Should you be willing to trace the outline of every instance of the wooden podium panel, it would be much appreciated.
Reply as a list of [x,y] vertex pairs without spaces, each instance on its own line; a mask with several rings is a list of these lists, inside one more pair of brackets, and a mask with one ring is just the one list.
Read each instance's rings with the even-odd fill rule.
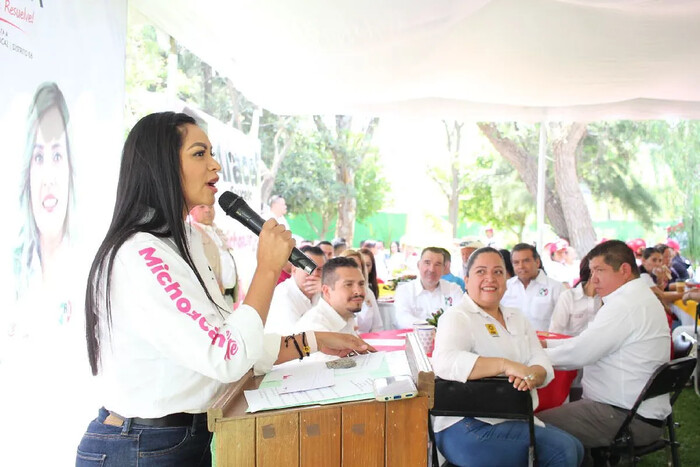
[[428,410],[432,405],[434,389],[434,376],[422,349],[416,353],[412,347],[420,344],[412,337],[407,339],[407,358],[419,391],[417,397],[400,401],[382,402],[368,400],[325,405],[307,406],[251,413],[246,413],[247,405],[243,391],[257,388],[262,381],[262,377],[254,377],[251,372],[229,387],[208,411],[208,429],[216,434],[216,465],[243,467],[292,466],[313,467],[357,466],[362,467],[386,466],[393,467],[427,467],[428,433]]
[[[421,443],[415,443],[415,439],[428,439],[428,428],[425,414],[428,414],[428,397],[420,397],[414,399],[391,402],[386,404],[386,466],[426,465],[427,459],[425,446]],[[422,458],[426,461],[422,464],[418,461]]]
[[282,413],[273,415],[262,415],[256,419],[256,465],[262,467],[277,467],[283,465],[299,465],[299,417],[297,413]]
[[384,465],[385,438],[385,408],[388,403],[378,403],[374,401],[343,407],[342,412],[342,465],[349,467],[363,467]]
[[300,426],[301,444],[300,448],[301,460],[300,466],[320,466],[337,467],[341,466],[341,407],[332,406],[311,411],[300,412]]

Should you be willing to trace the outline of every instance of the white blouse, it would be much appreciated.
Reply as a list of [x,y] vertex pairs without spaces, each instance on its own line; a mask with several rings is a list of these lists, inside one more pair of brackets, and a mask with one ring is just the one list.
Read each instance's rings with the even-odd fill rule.
[[[506,326],[505,328],[494,318],[478,306],[466,293],[462,300],[456,305],[448,309],[439,319],[432,361],[435,375],[443,379],[466,382],[479,356],[504,358],[530,366],[540,364],[546,371],[545,385],[551,381],[554,375],[552,366],[527,318],[516,308],[501,307]],[[460,421],[462,417],[435,417],[434,430],[440,431]],[[487,423],[494,424],[503,422],[503,419],[494,419],[478,418]],[[533,407],[537,407],[538,401],[536,389],[531,392],[533,400]]]

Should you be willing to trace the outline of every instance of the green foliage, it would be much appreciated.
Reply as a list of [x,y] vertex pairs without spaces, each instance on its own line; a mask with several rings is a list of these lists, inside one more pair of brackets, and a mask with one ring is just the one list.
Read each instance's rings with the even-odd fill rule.
[[430,317],[426,319],[426,322],[430,325],[437,327],[439,319],[445,311],[441,308],[435,312],[431,313]]
[[685,255],[696,261],[700,260],[700,179],[698,175],[700,171],[700,121],[680,121],[676,122],[654,121],[646,124],[646,137],[650,145],[650,151],[657,163],[666,165],[672,172],[674,180],[674,185],[670,190],[674,196],[668,201],[672,205],[675,219],[682,220],[683,227],[677,236],[680,241]]
[[472,177],[472,181],[462,193],[460,197],[460,217],[492,226],[495,230],[508,230],[514,233],[520,241],[529,216],[534,213],[534,204],[532,198],[513,167],[506,161],[499,156],[489,155],[477,157],[475,164],[468,171]]
[[126,50],[126,75],[125,79],[126,95],[130,96],[134,91],[145,90],[152,92],[162,91],[166,88],[167,72],[166,62],[167,58],[167,52],[161,49],[157,41],[157,31],[152,25],[148,25],[135,21],[130,21],[127,33]]
[[297,133],[295,137],[294,144],[289,154],[282,163],[274,187],[274,191],[284,197],[288,206],[289,212],[299,215],[309,215],[313,213],[319,213],[322,218],[323,226],[317,233],[319,238],[323,238],[329,223],[337,214],[337,199],[340,193],[341,189],[335,181],[335,175],[330,154],[326,151],[315,133]]
[[268,166],[271,166],[275,153],[275,137],[279,134],[277,142],[278,147],[282,146],[287,138],[293,138],[301,119],[298,117],[281,116],[263,109],[259,124],[259,138],[261,142],[261,157]]
[[578,159],[578,169],[579,177],[584,180],[597,199],[615,200],[626,209],[634,213],[639,220],[647,227],[651,226],[660,208],[653,195],[638,179],[636,167],[637,161],[636,155],[642,142],[642,133],[637,122],[625,121],[601,122],[588,125],[588,132]]
[[357,196],[357,207],[356,216],[358,220],[364,220],[371,216],[382,208],[390,190],[389,182],[383,177],[381,162],[378,154],[375,150],[366,155],[355,175],[355,192]]
[[274,191],[284,197],[291,213],[307,216],[311,225],[310,214],[319,213],[322,219],[322,225],[319,230],[314,227],[319,238],[324,238],[328,227],[338,213],[338,200],[342,194],[350,192],[357,196],[357,218],[361,220],[373,215],[383,206],[389,187],[383,175],[378,155],[374,152],[369,153],[361,163],[355,177],[355,185],[347,186],[337,181],[333,157],[317,132],[296,133],[292,149],[282,163],[274,185]]

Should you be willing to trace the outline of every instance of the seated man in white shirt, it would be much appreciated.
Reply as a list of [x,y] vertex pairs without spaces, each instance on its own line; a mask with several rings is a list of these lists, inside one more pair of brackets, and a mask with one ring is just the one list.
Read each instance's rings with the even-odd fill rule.
[[[582,381],[583,399],[538,413],[538,418],[576,436],[587,448],[608,446],[625,418],[627,409],[631,408],[651,375],[658,367],[669,360],[670,339],[669,330],[663,306],[645,283],[640,278],[633,251],[620,240],[611,240],[598,245],[588,253],[591,276],[597,294],[603,298],[604,304],[581,334],[570,339],[546,340],[546,351],[555,367],[566,369],[584,368]],[[638,415],[630,425],[635,444],[646,445],[662,436],[662,422],[671,412],[668,394],[643,401],[638,410]]]
[[318,303],[321,292],[321,278],[324,265],[326,261],[324,253],[319,247],[305,246],[299,249],[315,262],[318,267],[309,275],[304,270],[292,266],[292,277],[276,286],[270,306],[265,326],[265,333],[274,333],[282,335],[290,334],[303,314],[309,310]]
[[396,325],[399,329],[412,327],[415,322],[423,322],[434,313],[440,310],[444,310],[458,303],[463,295],[462,289],[457,284],[441,279],[444,271],[444,256],[442,248],[434,247],[428,247],[423,250],[418,263],[419,277],[398,287],[395,294],[395,317]]
[[502,305],[520,309],[530,322],[535,330],[545,331],[549,329],[552,313],[561,293],[564,289],[563,284],[550,278],[540,269],[541,265],[540,257],[534,246],[520,242],[512,249],[511,259],[516,276],[511,278],[507,282],[507,290],[501,302]]
[[364,301],[366,284],[362,272],[353,258],[349,257],[336,257],[325,263],[322,278],[322,296],[317,305],[304,314],[297,323],[295,330],[307,330],[336,332],[356,335],[356,320],[355,315],[361,310]]
[[327,261],[334,257],[334,249],[332,243],[328,241],[324,240],[317,242],[316,246],[320,248],[323,252]]

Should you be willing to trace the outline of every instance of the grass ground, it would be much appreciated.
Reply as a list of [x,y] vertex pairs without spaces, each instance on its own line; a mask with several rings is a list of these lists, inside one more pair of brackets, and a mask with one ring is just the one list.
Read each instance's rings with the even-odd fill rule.
[[[680,443],[680,459],[683,466],[695,467],[700,466],[700,397],[695,393],[693,388],[689,387],[684,389],[674,406],[674,415],[675,421],[681,425],[676,431],[677,438]],[[638,465],[646,467],[655,467],[667,465],[670,460],[670,449],[654,453],[644,457]]]

